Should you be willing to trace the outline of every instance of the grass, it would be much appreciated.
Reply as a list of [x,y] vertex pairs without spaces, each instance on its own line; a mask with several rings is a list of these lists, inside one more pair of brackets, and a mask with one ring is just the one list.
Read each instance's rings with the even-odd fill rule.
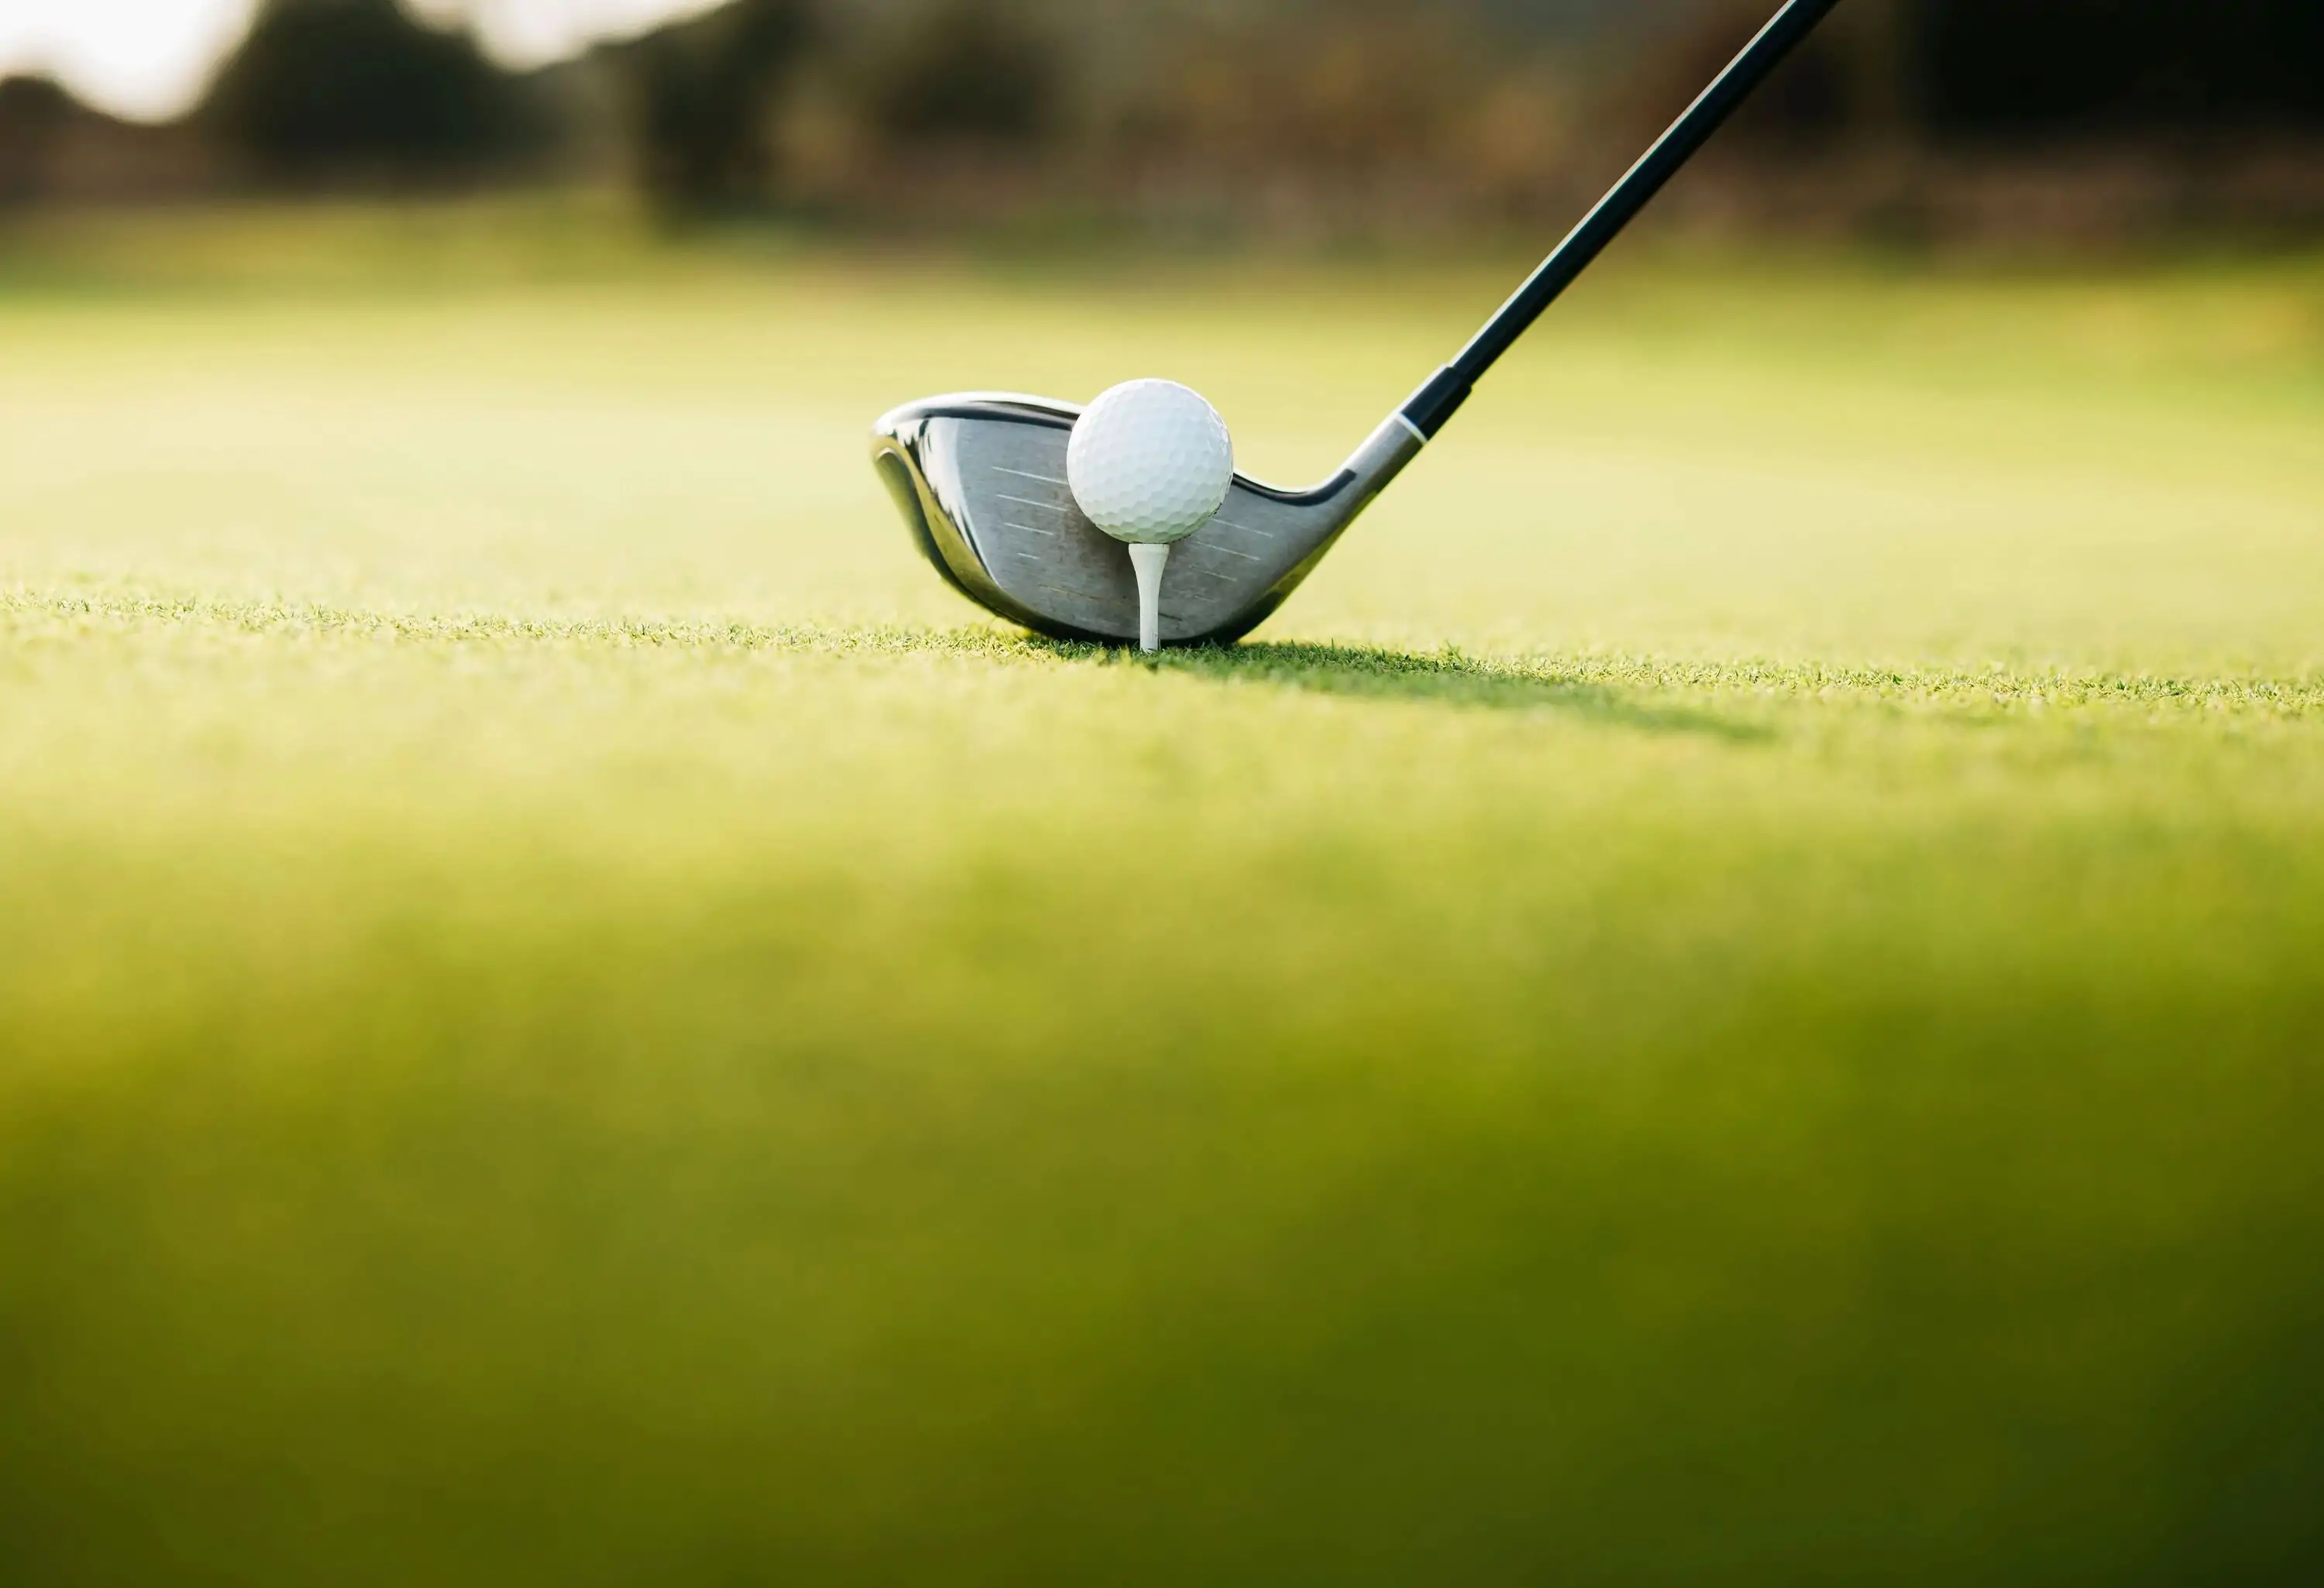
[[[2021,274],[1636,253],[1609,264],[1251,645],[1154,660],[1033,641],[980,621],[916,564],[862,457],[865,422],[889,402],[954,384],[1084,393],[1129,373],[1176,374],[1214,395],[1262,474],[1319,473],[1491,302],[1496,273],[1448,267],[1184,266],[1114,278],[837,258],[613,258],[590,270],[231,278],[183,271],[151,222],[150,263],[20,278],[0,308],[0,1529],[20,1582],[1995,1582],[2305,1579],[2319,1565],[2324,1242],[2324,275],[2310,259]],[[241,223],[195,221],[213,263]]]

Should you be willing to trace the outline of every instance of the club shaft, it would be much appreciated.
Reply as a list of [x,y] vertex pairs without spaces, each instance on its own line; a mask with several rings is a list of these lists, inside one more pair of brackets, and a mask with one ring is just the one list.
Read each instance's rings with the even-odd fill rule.
[[1840,4],[1840,0],[1790,0],[1726,69],[1579,225],[1461,352],[1405,405],[1401,416],[1423,436],[1432,439],[1467,397],[1475,383],[1625,229],[1780,63],[1791,54]]

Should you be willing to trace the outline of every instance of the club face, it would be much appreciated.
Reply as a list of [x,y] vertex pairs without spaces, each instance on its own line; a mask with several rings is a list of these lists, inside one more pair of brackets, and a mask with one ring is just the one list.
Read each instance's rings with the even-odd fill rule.
[[[921,549],[945,578],[964,595],[1009,621],[1055,637],[1127,644],[1139,638],[1139,602],[1129,549],[1097,530],[1080,511],[1066,483],[1066,448],[1079,407],[1040,398],[973,392],[931,399],[895,410],[874,427],[873,459]],[[1385,480],[1366,480],[1351,468],[1309,492],[1280,491],[1237,475],[1218,517],[1174,549],[1162,590],[1160,635],[1167,645],[1232,642],[1256,627],[1286,597]]]

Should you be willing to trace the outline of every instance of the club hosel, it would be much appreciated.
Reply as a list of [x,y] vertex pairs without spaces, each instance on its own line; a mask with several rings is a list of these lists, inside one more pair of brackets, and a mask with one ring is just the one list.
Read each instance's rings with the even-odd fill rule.
[[1468,399],[1473,389],[1471,380],[1452,365],[1442,368],[1417,390],[1400,410],[1400,417],[1416,430],[1423,441],[1433,440],[1444,425]]
[[1392,482],[1424,448],[1426,439],[1399,411],[1385,420],[1345,463],[1340,480],[1352,481],[1350,519]]

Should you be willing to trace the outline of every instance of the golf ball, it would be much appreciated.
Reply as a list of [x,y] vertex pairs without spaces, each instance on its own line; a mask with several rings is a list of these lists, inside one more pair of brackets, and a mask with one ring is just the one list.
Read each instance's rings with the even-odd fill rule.
[[1118,385],[1101,395],[1081,416],[1070,437],[1066,471],[1073,495],[1093,523],[1114,539],[1135,544],[1171,545],[1203,527],[1218,512],[1231,484],[1234,467],[1231,439],[1222,419],[1202,396],[1183,384],[1148,378]]

